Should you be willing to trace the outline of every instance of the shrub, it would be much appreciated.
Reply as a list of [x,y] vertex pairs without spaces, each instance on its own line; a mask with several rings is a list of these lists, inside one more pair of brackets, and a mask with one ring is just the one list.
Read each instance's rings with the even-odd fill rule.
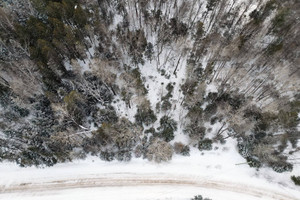
[[261,163],[257,158],[253,157],[250,157],[250,156],[246,158],[247,162],[250,167],[256,168],[260,168],[261,167]]
[[203,200],[203,197],[200,195],[198,195],[193,198],[190,200]]
[[181,89],[184,95],[192,95],[194,92],[197,85],[197,83],[198,82],[189,80],[187,81],[182,85],[181,84]]
[[149,125],[154,123],[157,119],[157,118],[153,111],[150,107],[148,108],[144,108],[139,106],[137,110],[137,112],[135,116],[136,123],[141,126],[144,124],[144,125],[149,126]]
[[103,123],[101,127],[96,131],[92,132],[92,137],[83,141],[83,146],[84,150],[88,153],[90,152],[95,155],[100,154],[101,159],[105,160],[110,161],[114,158],[118,160],[123,160],[128,161],[131,159],[131,155],[130,151],[137,145],[140,140],[140,135],[142,131],[141,127],[137,126],[129,121],[125,118],[120,118],[118,122],[113,124]]
[[129,162],[131,160],[132,156],[131,152],[127,151],[120,151],[116,153],[115,156],[118,161],[122,161]]
[[30,147],[26,150],[22,151],[17,160],[16,161],[21,167],[30,166],[34,165],[35,166],[41,165],[52,166],[57,163],[57,159],[56,158],[52,153],[52,152],[47,151],[45,148],[39,147]]
[[292,128],[297,126],[298,122],[298,113],[295,111],[289,111],[291,112],[280,110],[278,115],[279,123],[285,128]]
[[188,112],[186,116],[188,117],[191,122],[191,124],[198,124],[196,125],[200,124],[198,123],[203,121],[203,109],[201,107],[201,103],[197,103],[193,105],[188,109]]
[[291,176],[291,180],[295,183],[293,184],[300,186],[300,176],[295,177],[297,176]]
[[19,107],[19,106],[16,105],[12,107],[12,110],[17,113],[19,113],[17,114],[21,117],[27,117],[29,115],[30,111],[28,109]]
[[239,109],[243,104],[245,101],[245,97],[242,95],[230,95],[229,101],[228,102],[231,107],[235,110]]
[[218,93],[214,92],[209,92],[206,98],[207,103],[208,102],[212,102],[215,101],[218,97]]
[[176,142],[174,145],[174,150],[176,154],[180,154],[185,156],[189,156],[190,149],[188,145],[184,145],[184,144],[180,142]]
[[162,97],[162,100],[167,100],[172,97],[172,93],[174,89],[174,85],[173,87],[172,83],[168,83],[168,86],[167,84],[166,88],[168,92],[165,96]]
[[206,7],[208,11],[212,11],[217,4],[218,4],[219,0],[208,0],[208,2],[206,6]]
[[204,26],[203,22],[199,21],[198,21],[196,25],[196,34],[195,35],[196,39],[198,39],[202,37],[204,33]]
[[167,161],[171,160],[173,152],[172,146],[168,143],[157,138],[155,139],[154,139],[150,145],[147,150],[147,154],[146,155],[149,161],[154,161],[159,163],[163,161]]
[[158,128],[159,132],[158,131],[158,136],[163,139],[167,142],[168,142],[174,139],[174,131],[178,130],[177,129],[177,122],[174,121],[174,120],[167,116],[163,116],[160,120],[160,127]]
[[144,149],[142,145],[137,145],[134,151],[134,154],[136,158],[140,158],[144,153]]
[[84,111],[85,111],[84,107],[86,107],[84,100],[81,94],[73,90],[68,95],[64,97],[64,102],[66,106],[66,110],[67,110],[69,114],[76,122],[77,123],[81,124],[86,114]]
[[272,10],[274,10],[276,8],[277,4],[276,0],[269,0],[266,4],[264,8],[260,11],[255,9],[255,10],[251,12],[249,16],[253,19],[255,24],[257,25],[261,23],[265,20],[265,18],[269,16]]
[[180,21],[176,18],[171,18],[169,23],[172,35],[174,35],[176,39],[177,38],[183,36],[185,36],[188,32],[188,25]]
[[205,139],[201,141],[198,143],[198,148],[200,151],[207,150],[212,150],[212,140],[208,139]]
[[10,90],[7,86],[3,85],[0,82],[0,105],[5,108],[11,104],[12,102],[10,95]]
[[192,118],[196,116],[202,116],[203,112],[203,108],[202,110],[201,105],[200,103],[198,104],[193,105],[191,108],[190,108],[188,113],[187,116]]
[[152,127],[146,130],[145,131],[144,133],[146,134],[150,133],[155,134],[156,130],[155,132],[155,129]]
[[262,19],[261,15],[259,11],[255,9],[256,10],[254,10],[249,14],[250,18],[254,20],[255,24],[259,24],[260,23]]
[[169,100],[165,100],[162,102],[161,109],[163,111],[167,111],[171,109],[172,105]]
[[264,10],[266,12],[268,12],[275,9],[277,4],[276,0],[269,0],[266,4]]
[[145,51],[145,55],[147,59],[151,61],[153,57],[154,52],[153,48],[153,44],[149,42],[148,44],[147,42],[146,50]]
[[213,125],[220,119],[216,116],[214,118],[213,116],[210,120],[210,124]]
[[293,165],[284,161],[280,161],[276,162],[270,163],[271,168],[276,172],[280,173],[288,171],[292,171],[293,167]]
[[114,160],[114,153],[112,152],[106,151],[104,151],[100,153],[100,158],[105,161],[109,161],[109,162],[113,160]]
[[[292,110],[298,112],[300,112],[300,100],[295,100],[290,103],[291,109]],[[300,98],[300,97],[296,97],[296,98]]]
[[260,140],[266,137],[268,135],[263,131],[259,131],[261,132],[256,132],[254,135],[254,136],[256,140]]
[[268,45],[267,50],[267,51],[269,55],[273,55],[275,52],[280,51],[283,47],[283,42],[281,41],[276,41]]
[[280,31],[283,27],[285,24],[286,18],[289,13],[289,10],[285,8],[282,9],[278,11],[278,12],[272,21],[273,29],[273,30],[275,33]]
[[198,80],[203,81],[203,77],[204,69],[202,67],[198,66],[199,67],[194,68],[193,73],[193,77],[194,75],[197,79]]
[[148,93],[147,89],[145,87],[142,79],[140,70],[137,68],[136,68],[132,70],[131,73],[131,74],[135,80],[134,85],[135,83],[136,88],[141,91],[142,94],[144,95]]
[[252,154],[254,147],[254,138],[252,135],[248,137],[242,137],[238,138],[238,150],[242,157],[246,158],[252,155]]
[[212,200],[208,198],[204,198],[200,195],[198,195],[191,199],[192,200]]
[[205,118],[208,119],[212,116],[216,114],[217,110],[218,107],[216,103],[212,103],[208,105],[207,105],[204,111]]
[[118,117],[113,107],[111,106],[109,106],[106,108],[95,111],[92,116],[95,123],[116,123],[118,121]]
[[185,133],[189,135],[189,137],[193,140],[197,140],[195,141],[202,140],[204,137],[206,132],[206,128],[203,126],[197,124],[197,123],[193,123],[189,125],[184,129],[184,131]]
[[91,72],[84,72],[83,77],[83,79],[78,82],[78,91],[79,91],[83,94],[90,104],[98,104],[96,103],[107,104],[112,102],[113,96],[112,90],[105,84],[103,82],[99,77],[95,75]]

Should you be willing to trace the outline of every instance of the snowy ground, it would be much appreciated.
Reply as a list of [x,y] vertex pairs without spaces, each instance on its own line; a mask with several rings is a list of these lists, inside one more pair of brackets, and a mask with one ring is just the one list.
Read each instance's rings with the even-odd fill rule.
[[45,200],[48,199],[115,199],[138,199],[187,200],[198,194],[217,200],[226,199],[235,200],[254,200],[258,199],[271,200],[275,199],[292,200],[300,199],[300,188],[293,185],[290,179],[291,174],[299,174],[300,170],[296,165],[293,173],[285,173],[279,174],[264,168],[258,171],[243,164],[244,160],[234,149],[228,148],[233,145],[234,141],[229,141],[227,145],[221,146],[217,149],[212,151],[206,152],[202,155],[198,150],[192,148],[190,157],[175,156],[171,162],[160,164],[151,163],[140,159],[135,159],[128,163],[112,162],[104,162],[94,157],[90,157],[83,161],[74,161],[71,163],[59,164],[51,168],[38,169],[34,167],[26,168],[19,168],[15,164],[7,163],[0,164],[0,199],[22,200],[33,199]]

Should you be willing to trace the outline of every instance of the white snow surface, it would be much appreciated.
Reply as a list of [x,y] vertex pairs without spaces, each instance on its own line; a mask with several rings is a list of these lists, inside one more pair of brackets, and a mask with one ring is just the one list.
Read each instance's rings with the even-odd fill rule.
[[[115,161],[111,162],[105,162],[96,157],[89,156],[84,160],[77,160],[67,163],[58,164],[53,167],[39,168],[34,167],[20,168],[15,163],[0,162],[0,200],[24,200],[47,199],[52,200],[105,199],[138,199],[187,200],[198,194],[216,200],[252,200],[261,199],[265,200],[272,199],[300,199],[300,187],[295,186],[290,179],[291,175],[300,176],[300,166],[296,162],[300,155],[290,156],[291,161],[295,161],[293,171],[279,174],[268,168],[262,168],[258,170],[249,167],[238,153],[235,140],[228,139],[226,145],[215,145],[214,150],[201,152],[195,148],[191,148],[190,156],[186,157],[175,155],[170,162],[158,164],[141,159],[134,158],[128,163]],[[175,139],[171,142],[180,141],[188,144],[186,136],[182,133],[181,124],[186,113],[181,104],[183,96],[180,90],[180,86],[186,78],[186,63],[187,55],[183,55],[179,60],[184,45],[175,44],[162,50],[159,60],[147,61],[144,66],[139,66],[145,85],[148,90],[148,98],[154,111],[157,103],[160,102],[161,97],[166,94],[166,84],[175,82],[173,96],[170,100],[172,104],[171,113],[156,112],[158,119],[154,127],[158,127],[159,119],[164,115],[168,115],[180,124],[175,134]],[[131,109],[127,108],[124,102],[119,99],[114,99],[118,102],[113,103],[119,116],[124,116],[133,121],[136,110],[136,105]],[[98,41],[96,37],[88,52],[85,61],[77,60],[82,72],[89,71]],[[233,4],[240,4],[239,15],[249,16],[250,12],[255,9],[257,5],[251,5],[247,12],[243,14],[247,0],[230,0],[225,9],[230,10]],[[207,35],[212,29],[210,18],[211,12],[206,16],[202,15],[196,16],[195,20],[202,20]],[[218,92],[218,86],[213,82],[207,85],[206,92]],[[206,2],[199,1],[193,12],[197,13],[197,9],[200,5],[200,13],[205,10]],[[147,40],[156,45],[157,38],[146,30]],[[116,15],[112,30],[122,21],[122,16]],[[210,55],[206,55],[202,60],[203,68],[207,67]],[[130,29],[137,29],[138,21],[133,14],[131,21],[137,22]],[[267,43],[275,38],[265,37],[260,43]],[[164,69],[170,77],[162,76],[158,69]],[[222,124],[216,124],[213,128],[212,133],[219,129]],[[67,69],[72,70],[71,64],[66,62]],[[187,41],[183,41],[188,48],[191,44]],[[174,71],[178,61],[178,67],[175,76]],[[233,23],[237,24],[239,18],[237,17]],[[171,10],[170,15],[174,15],[175,11]],[[246,23],[248,19],[244,19],[241,23]],[[161,11],[166,14],[166,9]],[[154,53],[157,54],[157,48]]]
[[74,200],[81,199],[141,199],[186,200],[190,199],[194,196],[200,194],[204,197],[208,197],[214,200],[228,199],[232,200],[281,199],[299,199],[300,195],[300,188],[294,185],[290,179],[291,174],[300,174],[300,169],[295,165],[293,172],[279,174],[267,168],[263,168],[258,171],[245,164],[245,160],[237,153],[236,149],[232,148],[235,142],[234,140],[228,140],[227,144],[215,146],[214,150],[201,153],[196,149],[191,148],[191,155],[187,157],[175,155],[171,162],[158,164],[139,159],[134,159],[128,163],[115,161],[111,162],[105,162],[96,157],[91,156],[83,160],[77,160],[68,163],[58,164],[53,167],[41,168],[30,167],[26,168],[21,168],[12,163],[1,163],[0,168],[0,199],[23,200],[70,199]]

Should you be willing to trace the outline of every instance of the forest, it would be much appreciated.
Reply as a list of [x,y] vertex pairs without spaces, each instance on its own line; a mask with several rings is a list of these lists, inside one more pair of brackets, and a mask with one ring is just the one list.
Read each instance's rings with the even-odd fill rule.
[[23,166],[49,166],[92,155],[107,161],[117,160],[127,162],[133,157],[147,159],[154,162],[170,161],[175,153],[187,157],[191,148],[199,148],[199,153],[213,150],[218,145],[224,144],[229,137],[237,141],[236,149],[250,167],[259,168],[265,165],[280,173],[293,170],[293,165],[287,157],[300,150],[299,140],[300,102],[300,39],[299,30],[300,2],[296,0],[186,0],[22,0],[1,0],[0,5],[0,161],[11,161]]

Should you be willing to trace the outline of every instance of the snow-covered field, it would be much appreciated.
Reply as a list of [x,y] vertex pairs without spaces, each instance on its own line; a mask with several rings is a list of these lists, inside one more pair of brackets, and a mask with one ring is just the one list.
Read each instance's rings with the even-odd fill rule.
[[278,174],[267,168],[263,168],[258,171],[243,164],[246,161],[238,154],[236,150],[228,147],[233,146],[234,141],[232,140],[214,150],[205,152],[202,154],[196,149],[192,149],[189,157],[176,156],[168,163],[156,164],[140,159],[134,159],[128,163],[114,161],[112,162],[105,162],[95,157],[89,157],[85,160],[80,160],[69,163],[61,164],[48,168],[37,168],[33,167],[25,168],[20,168],[11,163],[1,163],[0,168],[0,199],[22,200],[33,199],[45,200],[48,199],[65,199],[162,199],[187,200],[198,194],[217,200],[226,199],[235,200],[254,200],[258,199],[269,200],[277,199],[288,200],[293,200],[300,199],[300,188],[293,185],[290,179],[291,174],[299,174],[300,170],[295,164],[294,172]]

